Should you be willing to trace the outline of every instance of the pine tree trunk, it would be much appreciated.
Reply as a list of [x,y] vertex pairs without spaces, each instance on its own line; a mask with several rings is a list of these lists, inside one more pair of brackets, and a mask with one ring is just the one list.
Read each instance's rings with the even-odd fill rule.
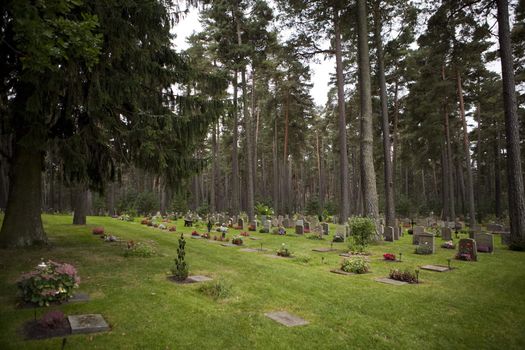
[[275,118],[274,123],[274,131],[272,147],[272,165],[273,175],[272,173],[273,181],[273,203],[274,209],[278,212],[283,212],[280,210],[279,193],[279,163],[278,159],[277,140],[277,118]]
[[522,170],[521,165],[521,157],[519,127],[519,121],[517,113],[517,107],[513,66],[511,39],[509,25],[508,0],[497,0],[497,9],[499,40],[502,71],[504,111],[505,117],[505,128],[507,147],[507,166],[509,209],[510,222],[511,234],[510,232],[511,249],[525,249],[525,195]]
[[495,206],[495,214],[498,219],[502,217],[501,189],[500,170],[500,148],[499,129],[496,123],[496,131],[497,133],[496,140],[494,143],[494,184]]
[[239,204],[240,200],[239,195],[239,176],[238,153],[238,92],[237,75],[237,71],[235,71],[233,84],[234,96],[233,126],[232,127],[233,131],[232,150],[232,163],[231,198],[231,202],[230,206],[232,214],[237,215],[239,212]]
[[44,157],[43,153],[33,148],[25,147],[17,144],[14,149],[10,173],[10,181],[9,192],[6,210],[0,234],[0,247],[21,247],[47,243],[47,238],[43,228],[41,217],[42,170]]
[[361,141],[362,177],[363,194],[365,215],[374,218],[377,223],[379,218],[378,205],[378,200],[376,184],[376,177],[373,159],[373,122],[372,109],[370,68],[367,25],[366,0],[358,0],[358,10],[357,14],[358,20],[358,50],[359,72],[359,82],[361,106]]
[[342,60],[341,35],[338,10],[337,7],[334,11],[335,45],[337,87],[338,101],[338,108],[339,150],[340,159],[339,160],[340,186],[340,207],[339,205],[340,222],[344,224],[347,220],[349,215],[348,165],[347,142],[345,104],[343,67]]
[[[449,178],[447,179],[448,189],[447,188],[449,204],[448,202],[450,216],[449,220],[455,221],[456,217],[455,200],[455,196],[453,176],[453,169],[452,144],[450,134],[450,128],[448,108],[447,98],[445,97],[443,106],[444,122],[444,127],[446,146],[446,153],[447,171],[446,176]],[[445,67],[446,66],[442,65],[441,73],[443,83],[446,79],[445,74]]]
[[74,212],[73,219],[73,225],[86,225],[86,219],[88,208],[88,193],[87,188],[83,185],[79,185],[75,187],[73,194],[72,203]]
[[391,156],[390,125],[388,111],[387,91],[384,64],[384,59],[381,32],[381,9],[380,11],[381,0],[376,0],[374,4],[374,36],[377,53],[377,65],[379,82],[382,123],[383,141],[384,163],[384,174],[385,196],[385,220],[386,226],[395,227],[395,208],[393,184],[392,163]]
[[218,161],[217,156],[217,128],[215,123],[211,126],[213,127],[212,134],[212,169],[210,183],[210,213],[216,212],[216,188],[217,166]]
[[449,172],[448,168],[449,164],[447,156],[446,144],[442,148],[442,185],[443,189],[442,190],[443,212],[442,219],[448,222],[451,218],[450,207],[451,202],[449,197],[450,195],[450,187],[449,182],[453,180],[449,176]]
[[470,144],[468,134],[467,124],[465,115],[465,111],[461,76],[458,68],[456,70],[457,91],[459,100],[460,114],[462,119],[463,127],[463,143],[465,155],[465,159],[467,174],[466,189],[468,192],[469,216],[470,216],[470,226],[473,227],[476,223],[475,202],[474,193],[474,189],[471,158],[470,151]]

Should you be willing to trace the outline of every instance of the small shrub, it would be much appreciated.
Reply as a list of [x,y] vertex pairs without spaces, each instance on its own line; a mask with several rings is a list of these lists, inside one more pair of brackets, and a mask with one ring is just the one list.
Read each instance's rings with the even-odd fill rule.
[[176,232],[176,226],[172,226],[167,229],[171,232]]
[[211,297],[216,300],[218,299],[222,299],[226,298],[231,295],[232,288],[230,283],[222,280],[218,280],[213,282],[203,284],[199,287],[198,291],[205,295]]
[[18,289],[21,296],[24,301],[36,304],[40,306],[47,306],[52,302],[61,302],[66,301],[72,297],[74,288],[78,287],[80,279],[74,266],[66,263],[58,263],[50,260],[45,263],[43,262],[36,267],[33,271],[21,275],[17,282]]
[[370,266],[368,262],[364,258],[356,257],[357,258],[348,259],[344,259],[341,266],[341,270],[346,272],[350,272],[358,274],[362,274],[368,272],[370,268]]
[[456,255],[456,259],[466,261],[472,261],[472,255],[469,253],[459,253]]
[[197,237],[201,235],[196,231],[193,231],[191,234],[192,236],[196,236]]
[[394,261],[396,260],[396,256],[394,254],[388,253],[387,253],[383,254],[384,261],[385,260]]
[[324,240],[324,237],[323,239],[322,234],[309,234],[305,235],[306,238],[312,240]]
[[203,233],[201,236],[201,238],[206,239],[210,239],[210,235],[207,233]]
[[401,271],[397,269],[393,269],[395,270],[391,270],[389,274],[389,278],[396,280],[405,282],[410,283],[419,283],[418,280],[418,274],[417,272],[413,273],[408,270],[402,271]]
[[244,237],[247,237],[251,235],[247,232],[241,232],[240,235]]
[[349,222],[352,235],[353,239],[356,245],[362,246],[364,250],[374,237],[376,234],[376,227],[374,222],[372,219],[365,217],[352,217]]
[[95,235],[103,235],[105,231],[104,232],[104,227],[95,227],[94,229],[93,227],[92,233]]
[[311,256],[307,255],[299,254],[297,255],[296,256],[296,261],[300,263],[306,264],[310,263],[312,259]]
[[182,233],[178,241],[179,245],[177,251],[177,256],[175,259],[175,263],[171,270],[172,273],[175,280],[180,281],[184,281],[188,277],[189,273],[189,267],[185,260],[185,247],[186,243]]
[[63,312],[57,310],[53,310],[53,311],[48,312],[42,316],[43,317],[39,320],[39,324],[44,328],[49,329],[56,329],[62,326],[65,320],[65,316]]
[[149,221],[147,218],[143,218],[145,219],[142,219],[140,223],[143,225],[147,225]]
[[283,257],[290,257],[292,256],[292,252],[287,248],[285,243],[282,243],[282,246],[277,251],[277,255]]
[[125,257],[149,257],[153,256],[157,253],[156,252],[153,246],[150,245],[145,243],[132,241],[128,241],[127,244],[124,254]]

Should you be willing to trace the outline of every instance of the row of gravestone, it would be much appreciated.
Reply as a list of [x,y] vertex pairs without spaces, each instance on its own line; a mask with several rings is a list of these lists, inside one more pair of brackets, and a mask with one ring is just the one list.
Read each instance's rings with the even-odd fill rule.
[[[487,233],[477,232],[472,235],[471,239],[475,241],[477,246],[477,251],[483,252],[487,252],[492,253],[494,250],[494,235]],[[416,226],[413,230],[413,245],[426,245],[432,247],[432,252],[435,252],[435,236],[430,233],[424,232],[424,228],[420,226]],[[442,239],[447,241],[452,240],[452,234],[451,229],[447,227],[443,227],[441,230],[441,235]]]

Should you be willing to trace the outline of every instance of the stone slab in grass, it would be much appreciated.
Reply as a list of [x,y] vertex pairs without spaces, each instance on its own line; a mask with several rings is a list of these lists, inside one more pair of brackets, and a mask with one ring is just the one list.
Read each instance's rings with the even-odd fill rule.
[[395,280],[390,278],[376,278],[375,281],[387,284],[395,285],[397,286],[409,284],[407,282]]
[[344,271],[339,269],[333,269],[329,271],[336,274],[345,275],[355,275],[355,273],[349,272]]
[[444,272],[449,271],[451,270],[447,267],[449,266],[437,265],[424,265],[419,268],[426,270],[438,272]]
[[276,259],[291,259],[294,257],[285,257],[277,255],[271,254],[265,254],[264,256]]
[[198,236],[191,236],[192,239],[202,239],[202,237]]
[[285,326],[289,327],[300,326],[309,324],[309,322],[297,316],[291,314],[285,311],[275,311],[277,312],[273,312],[265,313],[265,316]]
[[70,298],[68,302],[72,303],[79,302],[86,302],[90,300],[90,298],[88,294],[84,293],[78,293],[76,294],[75,294]]
[[262,238],[256,237],[250,237],[251,240],[262,240]]
[[329,252],[336,251],[336,249],[330,248],[326,248],[322,247],[324,248],[318,248],[312,249],[312,251],[317,252]]
[[237,245],[230,243],[222,243],[221,246],[228,247],[239,247],[239,245]]
[[68,316],[68,320],[70,324],[71,328],[71,333],[74,334],[92,333],[109,331],[110,329],[108,324],[100,314],[86,314],[84,315],[74,315]]
[[242,248],[244,249],[240,249],[239,251],[244,252],[258,252],[267,251],[267,249],[253,248]]
[[187,282],[192,283],[196,283],[209,281],[213,280],[212,278],[205,276],[199,275],[195,275],[193,276],[189,276],[186,280]]

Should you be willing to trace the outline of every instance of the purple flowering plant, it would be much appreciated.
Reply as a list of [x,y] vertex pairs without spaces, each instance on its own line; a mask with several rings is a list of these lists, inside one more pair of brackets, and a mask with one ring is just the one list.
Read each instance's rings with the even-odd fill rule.
[[60,263],[49,260],[46,262],[42,262],[32,271],[21,275],[17,281],[17,285],[21,296],[24,301],[36,304],[40,306],[48,306],[52,302],[65,302],[73,296],[73,289],[78,287],[80,280],[78,276],[77,271],[73,265],[65,263]]

